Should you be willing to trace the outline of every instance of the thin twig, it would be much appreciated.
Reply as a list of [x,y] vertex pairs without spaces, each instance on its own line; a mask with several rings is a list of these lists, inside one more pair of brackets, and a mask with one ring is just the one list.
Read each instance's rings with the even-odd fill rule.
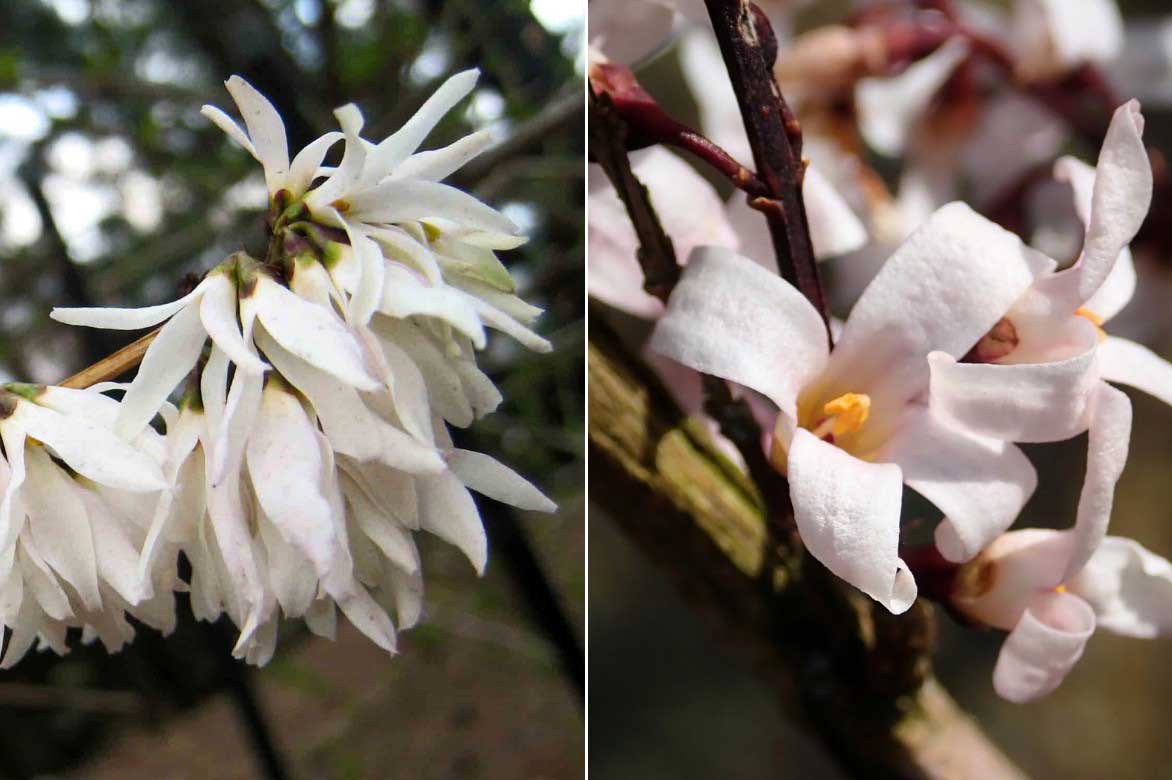
[[633,173],[626,150],[626,125],[616,114],[609,96],[596,94],[591,88],[589,95],[590,118],[589,127],[590,155],[603,169],[627,210],[639,241],[637,257],[644,274],[644,291],[666,302],[680,276],[680,269],[672,242],[666,234],[651,202],[647,189]]
[[160,328],[145,335],[114,353],[85,368],[61,382],[58,386],[75,389],[85,389],[98,383],[111,380],[125,373],[140,363],[148,348],[160,332]]
[[828,323],[828,312],[815,261],[801,187],[804,175],[804,164],[801,158],[801,129],[790,111],[772,74],[773,63],[776,58],[776,41],[764,15],[749,0],[706,0],[715,33],[738,101],[758,176],[767,189],[768,195],[750,201],[750,205],[763,213],[768,223],[781,275],[801,291]]

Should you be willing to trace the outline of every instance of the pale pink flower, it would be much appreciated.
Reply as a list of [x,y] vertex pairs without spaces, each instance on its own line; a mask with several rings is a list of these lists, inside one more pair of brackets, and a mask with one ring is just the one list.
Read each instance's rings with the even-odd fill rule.
[[966,352],[1052,263],[961,203],[942,207],[895,252],[856,304],[833,351],[829,350],[823,319],[800,293],[779,277],[727,249],[696,249],[651,340],[652,348],[696,370],[728,379],[762,393],[779,407],[772,459],[787,472],[798,530],[811,553],[836,573],[896,613],[907,609],[917,595],[914,579],[898,552],[903,483],[925,496],[959,526],[983,525],[989,516],[1008,526],[1032,492],[1037,478],[1030,463],[1014,445],[969,433],[939,418],[926,404],[929,353],[938,350]]
[[[994,687],[1000,695],[1014,702],[1027,702],[1044,696],[1056,689],[1081,656],[1085,644],[1097,626],[1125,636],[1152,638],[1172,633],[1172,564],[1129,539],[1111,536],[1080,539],[1088,529],[1068,531],[1025,529],[1002,535],[958,573],[952,605],[971,620],[1010,632],[1001,650],[993,675]],[[1088,548],[1091,554],[1084,562],[1077,563]]]

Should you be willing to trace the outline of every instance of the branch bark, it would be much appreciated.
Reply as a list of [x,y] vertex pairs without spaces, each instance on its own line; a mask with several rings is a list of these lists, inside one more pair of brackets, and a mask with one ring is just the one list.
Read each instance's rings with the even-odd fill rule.
[[771,71],[777,54],[777,45],[771,27],[760,10],[748,0],[705,0],[719,46],[737,98],[749,143],[753,151],[757,174],[769,195],[750,200],[750,204],[766,216],[781,275],[802,292],[828,323],[828,312],[816,265],[802,194],[804,166],[801,156],[802,137],[799,124],[786,103]]
[[594,320],[589,351],[589,454],[592,482],[608,486],[591,496],[651,557],[661,564],[697,609],[717,625],[719,635],[749,660],[787,708],[794,708],[846,769],[859,777],[906,780],[969,780],[1024,777],[931,677],[929,653],[935,637],[931,608],[922,602],[898,618],[845,587],[771,525],[751,482],[712,448],[704,432],[684,418],[644,367],[626,354]]

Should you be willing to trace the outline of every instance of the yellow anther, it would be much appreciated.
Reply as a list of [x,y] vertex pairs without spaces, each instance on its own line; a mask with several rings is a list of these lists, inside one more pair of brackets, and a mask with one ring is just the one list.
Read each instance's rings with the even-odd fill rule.
[[820,428],[828,422],[831,424],[830,433],[836,438],[858,431],[868,419],[871,405],[871,399],[867,394],[846,393],[825,404],[822,411],[828,417]]
[[1086,307],[1080,307],[1076,310],[1075,315],[1083,317],[1090,321],[1097,329],[1100,342],[1105,341],[1107,337],[1105,330],[1101,327],[1104,322],[1104,318],[1098,315]]
[[1057,585],[1053,590],[1057,593],[1067,593],[1066,585]]

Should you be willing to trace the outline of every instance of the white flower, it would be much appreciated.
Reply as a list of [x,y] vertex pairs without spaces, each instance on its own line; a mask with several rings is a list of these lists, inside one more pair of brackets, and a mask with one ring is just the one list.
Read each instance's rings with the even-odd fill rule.
[[834,350],[829,352],[823,319],[801,294],[777,276],[726,250],[705,247],[694,252],[651,341],[653,348],[689,367],[748,386],[770,398],[780,408],[772,458],[788,474],[797,527],[807,548],[830,569],[896,613],[905,610],[916,597],[916,583],[898,553],[902,484],[907,484],[945,511],[946,523],[962,528],[981,526],[990,518],[1007,528],[1032,492],[1037,478],[1026,457],[1012,445],[971,434],[939,418],[925,404],[928,381],[927,355],[937,349],[967,351],[1051,263],[959,202],[940,209],[894,253],[854,307]]
[[151,582],[142,583],[135,575],[135,561],[144,530],[132,507],[143,495],[163,490],[167,486],[156,458],[162,446],[153,430],[138,437],[137,447],[122,441],[109,430],[119,404],[97,393],[54,387],[10,385],[0,391],[0,433],[6,456],[0,463],[3,498],[0,502],[0,623],[13,629],[0,667],[9,668],[37,641],[61,654],[67,651],[65,636],[68,627],[83,627],[83,639],[99,638],[112,653],[135,634],[125,617],[126,612],[166,633],[174,627],[174,603],[171,589],[153,595]]
[[1087,63],[1106,63],[1116,58],[1123,49],[1124,39],[1123,17],[1114,0],[1015,0],[1009,36],[1017,62],[1018,76],[1028,80],[1055,79]]
[[[952,605],[972,620],[1010,632],[1001,650],[994,672],[994,687],[1000,695],[1014,702],[1032,701],[1054,691],[1081,656],[1085,644],[1097,626],[1122,635],[1147,639],[1172,633],[1172,564],[1129,539],[1111,536],[1079,540],[1085,529],[1070,531],[1024,529],[1003,535],[959,572]],[[1088,546],[1092,554],[1084,563],[1070,566]]]
[[[936,412],[975,433],[1018,442],[1059,441],[1089,430],[1088,465],[1076,523],[1099,531],[1079,537],[1089,540],[1086,547],[1073,557],[1072,568],[1081,567],[1106,529],[1114,487],[1125,462],[1132,411],[1127,397],[1103,380],[1132,384],[1172,404],[1172,366],[1137,343],[1104,334],[1098,326],[1116,314],[1130,299],[1135,287],[1135,273],[1127,246],[1144,220],[1151,197],[1151,169],[1142,140],[1143,120],[1135,100],[1117,109],[1103,145],[1097,171],[1067,157],[1059,161],[1056,172],[1073,185],[1076,209],[1085,226],[1083,252],[1071,268],[1041,275],[974,350],[967,362],[956,362],[964,353],[931,354],[931,406]],[[943,554],[954,560],[966,560],[1005,529],[989,528],[979,537],[964,541],[937,536]]]

